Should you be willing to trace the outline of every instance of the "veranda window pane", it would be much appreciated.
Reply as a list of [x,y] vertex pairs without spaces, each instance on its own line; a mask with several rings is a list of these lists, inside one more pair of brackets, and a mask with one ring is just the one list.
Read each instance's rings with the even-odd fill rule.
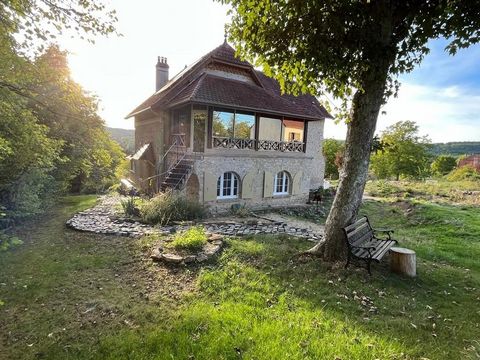
[[227,137],[232,138],[234,135],[233,123],[234,121],[234,112],[217,111],[213,111],[213,132],[214,136],[221,137]]
[[235,115],[235,138],[246,139],[255,139],[255,119],[254,115],[237,113]]
[[263,117],[260,117],[259,124],[259,140],[281,141],[282,136],[282,121],[279,119]]
[[283,141],[296,141],[303,142],[304,140],[304,122],[302,121],[292,120],[286,119],[282,121],[283,125]]

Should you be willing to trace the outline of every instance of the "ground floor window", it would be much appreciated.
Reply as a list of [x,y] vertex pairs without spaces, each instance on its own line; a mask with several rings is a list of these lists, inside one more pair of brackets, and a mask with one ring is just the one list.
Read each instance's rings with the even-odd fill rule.
[[226,172],[218,178],[217,185],[217,198],[220,199],[238,198],[239,188],[239,179],[237,175],[232,172]]
[[277,173],[275,177],[274,184],[274,190],[273,195],[285,195],[289,194],[289,176],[287,172],[286,171],[282,171],[278,173]]

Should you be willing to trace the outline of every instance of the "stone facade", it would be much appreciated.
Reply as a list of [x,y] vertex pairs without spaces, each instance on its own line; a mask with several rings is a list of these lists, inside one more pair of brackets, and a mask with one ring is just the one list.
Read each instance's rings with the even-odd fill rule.
[[[198,197],[200,201],[207,205],[212,213],[222,213],[228,211],[233,204],[244,205],[252,209],[258,209],[268,207],[278,207],[304,203],[308,200],[309,190],[323,185],[324,169],[324,159],[321,151],[322,147],[324,120],[309,123],[307,137],[305,153],[286,153],[269,151],[215,149],[209,149],[202,155],[197,154],[194,166],[194,173],[198,178],[199,192]],[[239,196],[235,199],[216,199],[217,180],[223,173],[231,171],[238,175],[240,182]],[[276,196],[272,194],[274,177],[279,171],[287,171],[290,179],[289,194]],[[192,192],[187,183],[186,193]]]

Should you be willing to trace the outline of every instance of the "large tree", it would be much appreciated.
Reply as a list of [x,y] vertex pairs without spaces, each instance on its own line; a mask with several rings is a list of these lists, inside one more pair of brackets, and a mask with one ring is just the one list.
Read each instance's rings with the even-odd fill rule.
[[312,253],[322,255],[327,261],[344,258],[346,249],[341,228],[355,219],[360,205],[366,180],[373,137],[380,108],[398,89],[396,78],[399,74],[412,71],[429,51],[429,40],[441,37],[449,39],[448,51],[453,54],[459,49],[478,42],[480,38],[480,2],[460,0],[253,0],[218,0],[232,6],[232,17],[229,33],[230,39],[236,43],[238,52],[263,67],[265,71],[278,79],[283,89],[291,93],[308,92],[319,95],[326,92],[344,101],[340,113],[348,122],[345,154],[337,194],[326,223],[325,239],[312,249]]

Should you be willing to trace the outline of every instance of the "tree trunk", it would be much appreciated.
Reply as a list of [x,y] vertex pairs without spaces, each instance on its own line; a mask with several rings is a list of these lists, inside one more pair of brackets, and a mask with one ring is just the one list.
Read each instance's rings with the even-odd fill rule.
[[383,102],[387,76],[388,64],[384,63],[371,69],[364,82],[363,91],[358,91],[354,96],[352,106],[352,118],[348,125],[345,151],[342,168],[340,170],[340,181],[332,207],[326,222],[325,233],[325,239],[307,252],[322,256],[324,260],[330,261],[341,260],[345,258],[347,249],[342,228],[354,221],[357,215],[362,199],[365,184],[367,179],[369,162],[373,137],[380,108]]

